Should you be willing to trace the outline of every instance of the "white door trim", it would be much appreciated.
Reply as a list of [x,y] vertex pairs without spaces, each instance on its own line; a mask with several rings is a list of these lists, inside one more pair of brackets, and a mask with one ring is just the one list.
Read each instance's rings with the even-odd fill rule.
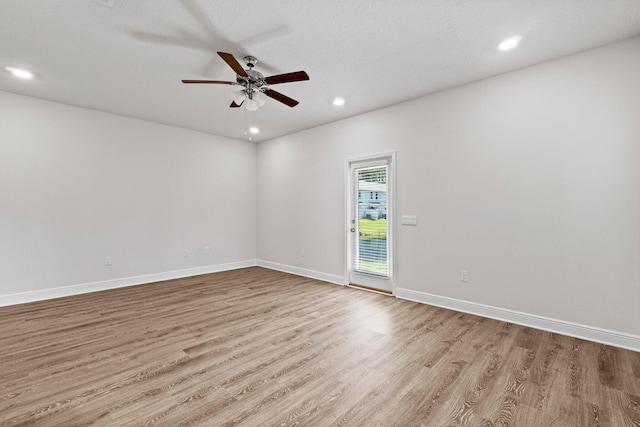
[[344,192],[345,196],[344,217],[344,251],[345,255],[344,260],[344,285],[349,285],[350,281],[351,255],[352,257],[351,245],[350,218],[352,199],[352,193],[350,184],[351,180],[350,175],[352,164],[378,161],[384,159],[388,160],[388,165],[389,187],[391,195],[387,212],[389,232],[388,240],[389,246],[389,272],[392,294],[396,295],[396,271],[395,266],[396,246],[395,242],[396,230],[396,151],[389,151],[368,155],[345,158],[344,169]]

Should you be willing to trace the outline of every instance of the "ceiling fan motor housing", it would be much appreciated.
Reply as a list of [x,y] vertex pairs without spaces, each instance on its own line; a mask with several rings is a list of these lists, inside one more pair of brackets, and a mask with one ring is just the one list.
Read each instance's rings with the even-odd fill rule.
[[259,72],[252,69],[245,70],[249,76],[245,77],[238,75],[236,80],[238,83],[246,88],[259,88],[266,85],[263,75]]

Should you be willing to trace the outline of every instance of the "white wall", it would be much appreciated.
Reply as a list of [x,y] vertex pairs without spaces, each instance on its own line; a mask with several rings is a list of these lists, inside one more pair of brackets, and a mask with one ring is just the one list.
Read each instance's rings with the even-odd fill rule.
[[[337,276],[344,276],[344,158],[397,150],[397,213],[419,215],[418,227],[397,226],[397,287],[408,290],[640,336],[640,37],[431,95],[423,98],[259,144],[258,149],[258,258],[267,262]],[[460,268],[469,269],[470,281],[465,286],[458,281]],[[300,249],[305,248],[306,256],[300,258]]]
[[[254,144],[0,92],[0,297],[29,292],[48,297],[47,289],[92,283],[127,284],[118,278],[155,277],[165,272],[191,272],[250,263],[258,259],[296,271],[339,280],[344,276],[344,158],[397,150],[397,214],[418,214],[418,227],[397,226],[397,287],[407,292],[437,296],[640,336],[640,119],[640,37],[479,82],[260,144]],[[470,283],[462,286],[458,279],[461,267],[470,271]],[[114,259],[111,268],[102,265],[106,254]],[[183,257],[185,247],[193,254]]]
[[[175,271],[192,271],[197,268],[248,261],[256,262],[256,149],[254,144],[7,93],[0,91],[0,296]],[[112,256],[112,266],[104,267],[104,256]],[[183,251],[190,248],[191,256],[185,258]],[[206,246],[210,247],[210,254],[203,253]]]

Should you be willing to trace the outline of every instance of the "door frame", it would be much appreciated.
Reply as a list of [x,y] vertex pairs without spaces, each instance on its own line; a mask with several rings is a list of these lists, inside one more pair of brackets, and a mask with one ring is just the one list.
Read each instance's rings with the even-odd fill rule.
[[352,240],[355,236],[350,231],[351,228],[350,217],[352,206],[355,202],[353,192],[351,186],[351,171],[352,165],[359,163],[373,162],[383,160],[388,161],[388,193],[387,197],[388,249],[388,257],[389,261],[388,268],[392,295],[396,294],[396,270],[395,266],[396,250],[395,238],[396,234],[396,150],[386,152],[347,158],[345,158],[344,169],[344,187],[345,199],[344,222],[344,270],[345,286],[350,284],[353,251],[351,250]]

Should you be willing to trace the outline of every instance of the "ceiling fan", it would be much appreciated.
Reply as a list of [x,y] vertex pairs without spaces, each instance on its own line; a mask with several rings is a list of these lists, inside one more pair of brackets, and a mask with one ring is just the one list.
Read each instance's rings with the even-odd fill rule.
[[181,80],[186,84],[214,84],[239,85],[244,88],[233,93],[233,100],[230,107],[235,108],[239,107],[244,103],[247,110],[251,111],[255,111],[267,101],[265,95],[274,99],[290,107],[296,106],[299,102],[285,95],[270,88],[269,85],[272,85],[298,81],[309,80],[309,77],[305,71],[299,71],[265,77],[259,72],[252,69],[258,62],[256,58],[252,56],[246,56],[243,58],[248,68],[245,70],[235,58],[232,54],[224,52],[217,52],[220,57],[237,73],[236,81],[200,80]]

